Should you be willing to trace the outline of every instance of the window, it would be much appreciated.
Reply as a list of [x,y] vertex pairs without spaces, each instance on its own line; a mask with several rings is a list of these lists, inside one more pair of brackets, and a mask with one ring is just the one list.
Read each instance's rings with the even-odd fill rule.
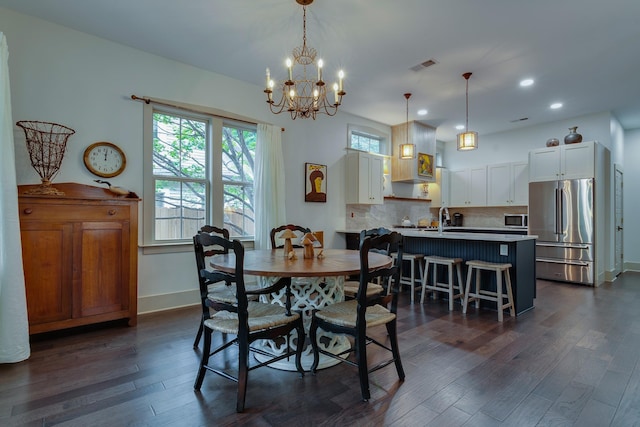
[[380,132],[375,129],[361,126],[349,125],[348,128],[348,147],[354,149],[379,154],[388,154],[388,136]]
[[144,240],[147,245],[191,242],[192,237],[200,227],[206,224],[223,224],[230,232],[231,236],[238,238],[251,238],[254,232],[253,187],[253,168],[257,136],[255,125],[241,123],[212,115],[195,113],[185,110],[162,108],[151,105],[145,114],[150,116],[145,122],[145,179],[144,215]]

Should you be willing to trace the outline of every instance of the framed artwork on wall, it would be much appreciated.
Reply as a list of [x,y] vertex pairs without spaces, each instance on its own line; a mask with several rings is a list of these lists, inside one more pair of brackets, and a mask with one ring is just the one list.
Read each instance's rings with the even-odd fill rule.
[[419,176],[427,178],[433,178],[434,166],[434,159],[432,155],[423,153],[418,153],[417,161],[418,163],[418,167],[417,172]]
[[326,202],[327,192],[327,166],[313,163],[305,163],[305,202]]

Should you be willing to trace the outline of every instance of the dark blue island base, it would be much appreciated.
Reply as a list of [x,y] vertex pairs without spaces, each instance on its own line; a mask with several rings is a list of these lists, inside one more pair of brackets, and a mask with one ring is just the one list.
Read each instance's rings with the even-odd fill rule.
[[[510,275],[511,277],[516,315],[519,315],[533,308],[536,293],[535,256],[535,239],[531,239],[494,241],[441,238],[436,235],[421,237],[404,236],[404,251],[408,253],[419,253],[427,255],[434,255],[453,258],[461,258],[465,261],[472,260],[479,260],[500,263],[511,263]],[[496,286],[495,274],[483,271],[481,281],[490,281],[490,289],[495,290]],[[495,310],[497,304],[485,301],[481,301],[481,307]],[[467,268],[463,262],[463,280],[466,280]],[[501,246],[503,254],[506,245],[506,255],[501,255]]]

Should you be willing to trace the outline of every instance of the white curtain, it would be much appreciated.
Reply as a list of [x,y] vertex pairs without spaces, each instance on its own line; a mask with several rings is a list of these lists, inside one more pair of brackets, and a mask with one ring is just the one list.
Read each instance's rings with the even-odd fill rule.
[[0,363],[15,363],[29,358],[30,353],[24,277],[23,270],[19,220],[13,133],[13,124],[11,110],[8,61],[8,50],[5,35],[0,31],[0,151],[2,155],[0,159]]
[[255,239],[255,248],[260,249],[268,249],[270,245],[269,233],[272,228],[286,223],[285,206],[285,182],[281,132],[280,128],[266,124],[259,124],[257,136],[254,183]]

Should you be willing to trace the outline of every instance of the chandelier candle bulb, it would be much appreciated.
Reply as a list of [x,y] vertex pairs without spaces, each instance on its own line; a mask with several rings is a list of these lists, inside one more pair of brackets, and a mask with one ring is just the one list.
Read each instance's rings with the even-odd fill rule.
[[323,63],[322,59],[319,59],[318,62],[317,67],[318,65],[318,82],[321,82],[322,80],[322,71]]
[[339,102],[338,88],[338,84],[336,83],[335,82],[333,87],[334,91],[335,103],[337,106]]
[[269,68],[266,68],[266,88],[269,89],[270,89],[270,83],[271,81],[270,76],[270,72]]
[[288,69],[288,77],[289,81],[292,81],[292,62],[290,58],[287,58],[286,63],[286,65]]
[[339,78],[339,92],[342,92],[343,90],[343,82],[344,74],[343,70],[340,70],[338,74]]

